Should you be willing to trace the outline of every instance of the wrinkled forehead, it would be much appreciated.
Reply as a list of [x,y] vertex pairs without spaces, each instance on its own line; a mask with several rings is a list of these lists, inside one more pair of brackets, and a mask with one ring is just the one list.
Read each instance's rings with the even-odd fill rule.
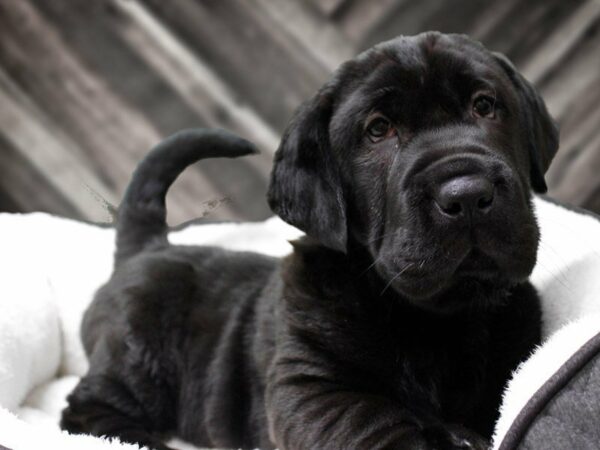
[[481,45],[463,36],[431,34],[424,34],[416,36],[402,37],[382,43],[363,53],[341,69],[340,84],[337,106],[338,113],[346,115],[368,111],[392,93],[396,101],[404,98],[412,104],[416,99],[420,103],[445,97],[456,97],[467,96],[474,91],[482,89],[497,91],[510,84],[509,79],[491,54]]

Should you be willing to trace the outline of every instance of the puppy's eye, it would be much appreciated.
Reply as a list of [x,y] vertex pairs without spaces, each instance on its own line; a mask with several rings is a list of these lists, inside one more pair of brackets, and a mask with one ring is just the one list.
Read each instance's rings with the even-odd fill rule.
[[480,95],[474,100],[473,105],[473,114],[477,117],[493,119],[495,115],[495,99],[489,96],[485,95]]
[[390,122],[386,118],[382,117],[376,117],[369,123],[366,129],[367,135],[372,142],[378,142],[387,137],[391,136],[395,132]]

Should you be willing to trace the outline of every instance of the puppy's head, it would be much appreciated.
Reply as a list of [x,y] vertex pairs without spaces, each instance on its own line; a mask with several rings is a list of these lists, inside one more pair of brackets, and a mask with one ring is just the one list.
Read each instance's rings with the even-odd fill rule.
[[417,304],[435,308],[445,292],[467,286],[508,285],[525,280],[531,272],[535,263],[539,235],[531,204],[531,190],[545,192],[544,175],[558,147],[558,131],[538,94],[502,55],[492,53],[465,36],[427,33],[412,37],[401,37],[378,45],[341,66],[327,84],[311,99],[302,105],[288,127],[277,152],[268,195],[271,208],[284,219],[331,248],[344,252],[357,247],[367,250],[381,279],[397,292]]

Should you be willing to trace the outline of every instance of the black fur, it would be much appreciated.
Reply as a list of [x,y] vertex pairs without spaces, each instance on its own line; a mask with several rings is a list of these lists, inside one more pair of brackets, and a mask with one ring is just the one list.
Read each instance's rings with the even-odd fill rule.
[[[161,439],[173,433],[199,446],[235,448],[326,449],[485,449],[497,415],[502,389],[511,372],[540,339],[540,309],[537,295],[527,279],[535,263],[539,233],[532,210],[530,187],[544,191],[543,174],[557,149],[558,133],[539,96],[505,59],[463,36],[428,33],[384,42],[340,67],[328,84],[298,111],[288,128],[277,153],[269,191],[270,205],[281,217],[305,231],[308,236],[294,243],[294,253],[282,261],[256,254],[226,251],[218,248],[169,246],[166,237],[164,196],[169,185],[186,165],[205,156],[235,156],[253,152],[250,144],[222,132],[192,131],[166,141],[139,166],[120,210],[115,271],[86,313],[81,332],[91,368],[70,397],[61,424],[68,431],[113,436],[164,450]],[[480,177],[493,185],[493,200],[461,219],[436,205],[436,193],[443,184],[466,175]],[[382,115],[393,125],[383,139],[368,137],[368,123],[373,114]],[[473,112],[473,100],[481,90],[494,98],[494,114],[482,118]]]

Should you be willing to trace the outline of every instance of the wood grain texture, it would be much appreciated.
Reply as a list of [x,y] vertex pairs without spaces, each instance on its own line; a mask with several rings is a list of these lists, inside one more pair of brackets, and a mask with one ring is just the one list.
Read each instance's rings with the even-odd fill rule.
[[178,129],[197,126],[225,127],[257,143],[262,152],[259,156],[237,160],[210,160],[187,170],[168,197],[170,223],[174,224],[205,214],[207,201],[228,197],[232,200],[210,212],[209,219],[260,219],[270,215],[264,196],[273,153],[282,130],[298,105],[311,96],[341,62],[376,42],[402,34],[411,34],[430,29],[471,34],[491,49],[505,53],[540,90],[561,127],[561,149],[547,176],[551,195],[600,213],[600,0],[448,0],[284,0],[169,0],[23,0],[0,2],[0,211],[47,211],[71,217],[101,221],[111,220],[105,205],[117,205],[134,167],[153,144]]

